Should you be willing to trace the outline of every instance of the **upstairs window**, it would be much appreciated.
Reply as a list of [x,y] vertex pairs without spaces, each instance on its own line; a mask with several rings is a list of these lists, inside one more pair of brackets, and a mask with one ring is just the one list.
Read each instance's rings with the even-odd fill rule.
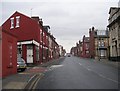
[[45,44],[45,33],[43,31],[43,44]]
[[102,41],[101,44],[102,47],[106,46],[104,45],[104,41]]
[[45,33],[43,31],[43,36],[45,36]]
[[101,46],[101,42],[99,40],[98,44],[99,48]]
[[16,19],[16,28],[19,27],[20,20],[20,16],[17,16]]
[[14,28],[14,17],[10,19],[11,26],[10,29]]
[[42,30],[40,28],[40,40],[42,43]]

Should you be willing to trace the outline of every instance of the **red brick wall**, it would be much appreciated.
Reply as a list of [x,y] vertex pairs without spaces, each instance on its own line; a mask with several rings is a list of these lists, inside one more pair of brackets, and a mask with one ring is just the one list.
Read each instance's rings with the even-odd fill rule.
[[95,38],[94,37],[95,31],[93,30],[89,32],[90,38],[90,54],[91,58],[94,58],[95,56]]
[[[89,49],[90,45],[90,42],[85,42],[85,38],[84,40],[85,36],[84,35],[83,40],[83,50],[82,57],[86,58],[90,58],[90,47]],[[86,44],[89,46],[87,50],[86,45]],[[89,51],[89,53],[86,53],[86,51]]]
[[2,76],[2,32],[0,28],[0,79]]
[[[30,18],[20,13],[16,12],[2,25],[4,27],[2,28],[8,31],[13,34],[17,35],[18,39],[18,41],[29,40],[33,39],[37,41],[38,43],[40,40],[40,26],[39,26],[37,21],[33,20]],[[16,16],[20,16],[20,27],[16,28],[15,27],[12,29],[10,29],[10,18],[14,17],[14,24],[16,24]]]
[[27,46],[26,45],[22,45],[22,55],[23,59],[27,62]]
[[[6,33],[7,32],[2,32],[2,77],[3,77],[13,74],[17,73],[17,39],[11,35]],[[12,47],[12,49],[10,49],[10,44]],[[9,57],[12,56],[11,58]],[[12,63],[11,65],[9,64]]]

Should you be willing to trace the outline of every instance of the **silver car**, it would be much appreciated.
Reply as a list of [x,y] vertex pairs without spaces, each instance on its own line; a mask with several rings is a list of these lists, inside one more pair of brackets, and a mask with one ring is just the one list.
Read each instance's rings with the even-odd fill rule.
[[17,70],[20,71],[24,71],[27,67],[27,66],[24,59],[20,57],[18,57],[17,60]]

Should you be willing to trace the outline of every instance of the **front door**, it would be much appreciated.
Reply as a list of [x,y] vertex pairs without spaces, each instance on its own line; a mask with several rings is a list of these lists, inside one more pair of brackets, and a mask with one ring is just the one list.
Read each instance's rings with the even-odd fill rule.
[[27,63],[33,63],[33,45],[27,45]]

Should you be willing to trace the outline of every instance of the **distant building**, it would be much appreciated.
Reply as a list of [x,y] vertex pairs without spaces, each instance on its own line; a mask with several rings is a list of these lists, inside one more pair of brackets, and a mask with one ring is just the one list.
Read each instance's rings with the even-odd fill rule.
[[93,58],[98,59],[102,59],[103,58],[108,59],[109,55],[109,39],[108,30],[98,30],[93,27],[89,29],[90,41],[90,57]]
[[94,27],[93,27],[89,29],[90,42],[90,56],[91,58],[95,58],[95,31]]
[[81,43],[80,39],[78,43],[76,43],[77,51],[77,55],[78,57],[82,57],[82,51],[83,47],[82,46],[82,41]]
[[64,55],[64,50],[62,45],[59,45],[59,53],[62,58]]
[[108,29],[109,27],[109,38],[110,36],[109,40],[109,43],[110,47],[109,45],[110,51],[110,60],[120,60],[120,7],[111,7],[109,11],[109,15],[110,14],[108,21],[109,21]]
[[90,56],[90,37],[85,37],[85,34],[83,37],[83,45],[81,46],[83,46],[82,50],[83,48],[82,53],[82,57],[87,58],[91,57]]
[[77,47],[72,47],[70,53],[75,56],[77,56]]
[[80,49],[79,53],[80,51],[79,56],[82,57],[83,46],[83,42],[79,41],[79,51]]
[[109,40],[108,31],[106,30],[97,30],[96,29],[94,38],[95,42],[95,59],[108,59],[109,55]]

